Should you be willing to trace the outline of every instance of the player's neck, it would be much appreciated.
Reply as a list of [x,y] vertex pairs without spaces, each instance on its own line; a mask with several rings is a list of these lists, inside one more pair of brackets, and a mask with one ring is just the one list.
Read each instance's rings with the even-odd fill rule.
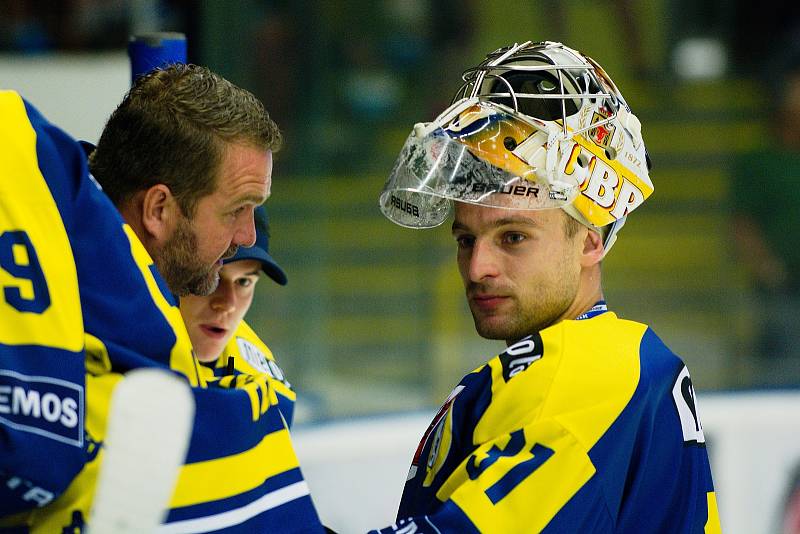
[[570,305],[557,321],[574,319],[587,312],[599,301],[604,300],[601,283],[601,275],[599,263],[595,266],[582,270],[578,290],[575,297]]

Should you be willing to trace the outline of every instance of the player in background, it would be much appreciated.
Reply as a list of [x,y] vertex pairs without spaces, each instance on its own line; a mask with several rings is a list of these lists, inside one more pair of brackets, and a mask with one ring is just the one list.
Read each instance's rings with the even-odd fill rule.
[[513,532],[720,532],[720,527],[704,436],[688,370],[647,325],[621,319],[606,306],[601,283],[601,265],[627,216],[651,194],[650,166],[639,123],[610,78],[595,61],[559,43],[526,43],[498,49],[463,75],[464,83],[451,106],[431,123],[417,124],[406,142],[380,197],[381,209],[390,220],[406,227],[427,228],[443,224],[454,206],[453,236],[457,247],[457,261],[476,328],[481,337],[506,341],[507,349],[463,378],[446,400],[419,444],[408,476],[395,525],[380,532],[438,533]]
[[286,285],[287,279],[286,274],[269,253],[269,224],[266,208],[260,205],[255,211],[256,244],[251,247],[241,247],[234,256],[224,261],[216,290],[209,296],[188,295],[180,298],[180,309],[197,357],[201,364],[213,370],[215,376],[224,376],[232,374],[266,375],[270,385],[276,390],[280,409],[289,427],[291,427],[296,396],[271,351],[244,320],[253,300],[256,285],[262,271],[277,284]]
[[[150,366],[171,369],[186,377],[193,387],[195,414],[187,458],[180,472],[164,528],[174,531],[223,531],[232,530],[304,532],[322,531],[300,470],[276,396],[265,377],[213,379],[213,373],[197,365],[174,295],[214,291],[223,258],[254,242],[253,210],[269,196],[272,151],[280,146],[280,133],[256,98],[201,66],[175,66],[139,78],[108,122],[90,162],[108,198],[88,179],[85,156],[74,157],[75,143],[67,139],[68,156],[38,157],[39,172],[47,176],[52,165],[60,164],[72,174],[47,183],[60,211],[75,229],[66,231],[77,267],[80,302],[78,315],[54,311],[57,319],[84,316],[80,336],[85,348],[85,390],[76,393],[78,429],[68,436],[82,454],[61,455],[38,449],[27,434],[15,447],[12,468],[2,471],[8,480],[3,490],[19,493],[18,501],[30,501],[30,487],[43,478],[53,488],[49,499],[11,504],[4,512],[21,512],[0,524],[48,533],[85,527],[104,455],[103,445],[110,396],[127,371]],[[25,416],[54,415],[50,398],[40,386],[36,396],[29,392],[16,403]],[[111,209],[111,223],[86,200],[96,195]],[[37,378],[63,375],[61,362],[37,372]],[[62,401],[62,424],[72,423],[70,399]],[[37,227],[29,218],[4,225],[12,229]],[[26,257],[17,246],[13,251],[15,264],[26,266]],[[25,365],[28,346],[10,350]],[[45,233],[33,245],[48,249],[52,237]],[[115,254],[132,256],[131,268],[115,261]],[[39,299],[37,272],[15,269],[34,280]],[[74,192],[66,187],[70,179],[80,183]],[[43,399],[39,411],[31,403],[34,398]],[[16,430],[20,423],[5,425]],[[27,192],[15,192],[15,200]],[[85,248],[76,251],[75,241]]]

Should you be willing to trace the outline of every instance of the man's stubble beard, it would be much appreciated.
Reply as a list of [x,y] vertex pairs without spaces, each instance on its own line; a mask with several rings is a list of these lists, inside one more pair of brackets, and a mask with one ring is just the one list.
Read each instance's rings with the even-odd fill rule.
[[[219,270],[216,266],[216,262],[210,265],[204,265],[200,263],[198,246],[198,238],[187,219],[181,218],[178,223],[175,230],[156,257],[156,264],[172,293],[178,296],[185,296],[190,294],[200,296],[208,296],[216,290],[219,282]],[[238,248],[234,245],[226,251],[225,258],[233,256]]]
[[[501,323],[483,320],[492,317],[469,303],[477,333],[486,339],[503,340],[512,343],[526,336],[540,331],[556,323],[566,312],[577,295],[580,282],[580,274],[576,273],[575,277],[567,277],[569,261],[564,256],[555,272],[562,275],[556,274],[552,279],[538,284],[539,289],[534,296],[530,295],[525,296],[516,291],[500,290],[501,294],[512,294],[509,298],[510,310],[503,309],[506,320]],[[471,291],[480,290],[479,292],[490,293],[501,288],[488,288],[481,284],[471,282],[467,288],[467,296]],[[537,300],[526,307],[522,302],[524,298]]]
[[520,339],[526,336],[540,331],[555,323],[560,316],[564,313],[570,304],[569,299],[545,299],[546,305],[531,309],[523,310],[516,296],[509,299],[502,313],[505,318],[502,322],[490,321],[492,315],[470,306],[476,330],[480,336],[488,339],[512,342]]

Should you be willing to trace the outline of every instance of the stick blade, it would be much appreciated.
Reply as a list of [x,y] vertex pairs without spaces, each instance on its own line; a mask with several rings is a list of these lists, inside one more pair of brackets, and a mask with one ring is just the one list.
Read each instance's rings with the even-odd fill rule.
[[100,471],[88,530],[89,534],[127,534],[152,532],[164,521],[180,468],[185,461],[192,430],[195,407],[194,398],[188,384],[178,376],[160,369],[146,368],[129,372],[113,392],[104,449],[104,457]]

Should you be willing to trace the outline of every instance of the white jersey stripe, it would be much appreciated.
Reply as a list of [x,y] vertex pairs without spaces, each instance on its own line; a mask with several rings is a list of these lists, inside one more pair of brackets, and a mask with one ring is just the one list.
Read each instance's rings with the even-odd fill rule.
[[205,517],[168,523],[163,525],[155,531],[159,534],[182,534],[199,533],[213,531],[243,523],[261,513],[301,497],[309,495],[310,491],[305,481],[299,481],[283,488],[271,492],[240,508]]

